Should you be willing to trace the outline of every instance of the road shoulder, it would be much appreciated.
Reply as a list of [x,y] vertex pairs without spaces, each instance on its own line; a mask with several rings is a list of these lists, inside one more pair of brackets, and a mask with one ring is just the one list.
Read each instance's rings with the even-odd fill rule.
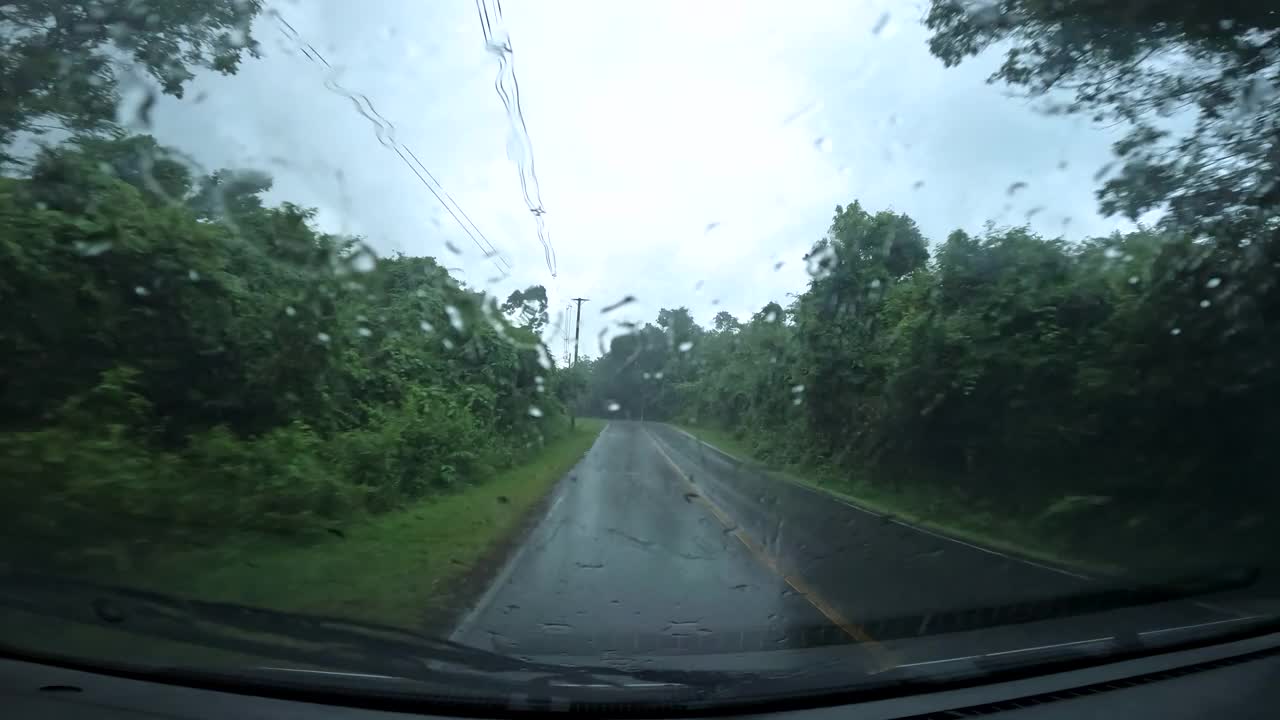
[[822,496],[832,501],[949,542],[957,543],[982,552],[1032,565],[1053,572],[1083,579],[1124,577],[1125,571],[1121,567],[1071,557],[1060,551],[997,537],[980,529],[936,521],[888,497],[873,498],[830,487],[793,470],[777,468],[752,457],[748,448],[742,446],[725,433],[694,426],[663,423],[677,432],[684,434],[731,461],[749,466],[757,472],[780,482],[785,482]]
[[595,445],[608,426],[606,421],[578,418],[579,423],[588,423],[590,442],[581,445],[571,463],[560,471],[538,502],[527,508],[517,525],[492,547],[471,570],[460,580],[447,616],[438,618],[429,625],[443,636],[447,633],[449,639],[457,641],[469,632],[477,620],[492,603],[493,597],[505,583],[529,546],[527,540],[546,516],[553,510],[561,495],[558,490]]
[[578,430],[556,438],[523,462],[475,484],[383,514],[367,517],[339,527],[323,528],[303,539],[236,535],[213,547],[171,552],[129,575],[129,585],[161,592],[175,592],[205,600],[237,603],[281,611],[348,618],[443,635],[484,589],[532,522],[538,518],[556,484],[580,459],[604,427],[604,421],[580,421]]

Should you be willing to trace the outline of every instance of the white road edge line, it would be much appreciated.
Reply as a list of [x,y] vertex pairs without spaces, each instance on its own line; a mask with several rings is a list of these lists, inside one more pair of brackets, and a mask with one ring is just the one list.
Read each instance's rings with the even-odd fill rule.
[[1251,615],[1247,616],[1182,626],[1145,631],[1138,633],[1140,636],[1155,635],[1169,632],[1220,625],[1221,624],[1242,622],[1262,618],[1262,615]]
[[926,666],[945,663],[966,661],[1042,650],[1059,648],[1092,643],[1105,642],[1115,638],[1109,636],[1105,637],[1023,648],[1005,651],[947,658],[903,664],[896,667],[902,668]]
[[[461,638],[468,634],[479,618],[492,604],[494,598],[500,589],[507,584],[514,569],[520,562],[531,543],[522,543],[516,551],[508,560],[501,570],[475,604],[455,627],[449,636],[449,640],[459,642]],[[552,504],[544,518],[550,517],[563,499],[563,495]]]
[[[1098,579],[1091,576],[1044,564],[1022,557],[1011,555],[945,535],[895,518],[889,518],[893,523],[938,539],[954,543],[995,556],[1018,562],[1062,575],[1088,582],[1094,582]],[[885,515],[853,503],[841,497],[811,486],[792,480],[781,475],[774,476],[791,485],[876,518],[884,518]],[[1191,599],[1190,604],[1212,612],[1236,616],[1232,618],[1205,624],[1216,624],[1226,622],[1236,622],[1261,617],[1257,615],[1248,615],[1243,611],[1219,604]],[[741,463],[741,459],[675,426],[663,423],[682,435],[726,457]],[[1149,631],[1155,633],[1200,626],[1191,625],[1172,629]]]
[[1035,651],[1053,649],[1093,643],[1103,642],[1114,639],[1110,636],[1095,638],[1051,644],[1021,648],[1011,650],[994,652],[985,654],[984,657],[996,657]]
[[702,445],[736,462],[743,463],[742,459],[715,446],[694,436],[683,429],[673,426],[669,426],[677,432]]
[[[890,521],[900,526],[946,541],[958,544],[988,554],[1035,567],[1061,575],[1089,582],[1095,582],[1099,579],[1092,576],[1037,562],[1027,558],[1006,554],[996,550],[971,543],[912,524],[896,518],[890,518]],[[876,518],[884,518],[885,515],[858,505],[841,497],[818,488],[795,481],[777,473],[775,477],[791,485]],[[1196,600],[1188,600],[1190,604],[1212,612],[1234,616],[1236,620],[1254,616],[1248,616],[1246,612],[1219,604]],[[677,427],[663,423],[677,432],[724,456],[741,463],[741,459]]]
[[933,537],[962,545],[989,554],[1018,562],[1062,575],[1085,581],[1091,581],[1095,579],[1086,575],[1044,564],[1025,558],[1006,554],[993,549],[974,544],[929,530],[895,518],[890,521],[904,527],[910,528]]
[[1235,616],[1231,619],[1237,620],[1251,618],[1257,616],[1248,615],[1246,611],[1233,608],[1221,604],[1202,601],[1191,601],[1191,604],[1206,610],[1226,615]]
[[387,675],[317,670],[298,668],[267,666],[260,666],[256,669],[263,670],[312,674],[331,676],[336,676],[366,678],[401,680],[405,678]]
[[[1113,636],[1104,637],[1046,645],[1036,646],[976,655],[962,656],[910,663],[897,666],[901,668],[925,666],[944,663],[964,661],[1001,656],[1094,643],[1105,642],[1116,639]],[[1247,621],[1267,617],[1262,615],[1250,615],[1250,616],[1144,631],[1137,633],[1141,637],[1179,631]]]
[[[942,540],[958,544],[989,554],[1087,582],[1096,582],[1098,578],[1040,563],[1026,558],[1010,555],[933,531],[892,517],[890,521],[896,524]],[[817,494],[850,508],[878,518],[885,516],[836,496],[786,478],[781,476],[782,480],[794,486]],[[1235,620],[1246,617],[1246,612],[1219,604],[1195,600],[1189,600],[1190,604],[1215,613],[1235,616]]]
[[962,656],[910,663],[898,665],[897,668],[919,667],[945,663],[966,661],[969,660],[975,660],[985,656],[982,655],[972,655],[968,656]]
[[[891,522],[936,538],[965,546],[995,556],[1029,565],[1062,575],[1085,581],[1093,581],[1095,578],[1082,574],[1040,563],[1026,558],[1010,555],[920,527],[896,518],[891,518]],[[843,498],[813,487],[792,480],[783,476],[776,476],[785,482],[850,508],[877,518],[882,518],[886,516],[853,503]],[[740,459],[708,443],[677,427],[669,426],[681,434],[725,456],[741,463]]]
[[[457,642],[469,632],[483,613],[492,603],[499,590],[507,584],[511,575],[533,543],[525,542],[511,556],[501,570],[475,604],[462,618],[449,635],[449,641]],[[554,514],[566,496],[562,492],[544,514],[531,534]],[[598,441],[610,427],[611,423],[607,422],[595,439]],[[596,446],[594,442],[587,452]],[[572,474],[572,468],[566,475]],[[556,485],[563,481],[563,476]]]

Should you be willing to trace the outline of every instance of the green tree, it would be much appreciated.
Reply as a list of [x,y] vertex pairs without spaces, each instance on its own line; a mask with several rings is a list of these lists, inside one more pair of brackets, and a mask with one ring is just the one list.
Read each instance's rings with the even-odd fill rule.
[[[950,66],[992,47],[1004,48],[1004,63],[990,78],[1049,100],[1049,111],[1083,114],[1098,122],[1127,123],[1130,132],[1114,145],[1121,167],[1099,190],[1102,211],[1136,218],[1152,208],[1167,211],[1166,224],[1187,234],[1203,232],[1226,237],[1231,244],[1268,226],[1280,195],[1274,146],[1280,134],[1280,97],[1274,90],[1274,56],[1280,45],[1280,18],[1266,3],[1246,2],[1201,3],[1188,0],[1155,3],[1124,0],[1120,2],[1008,0],[978,5],[950,0],[934,0],[925,23],[933,31],[929,49]],[[1190,130],[1177,130],[1183,124],[1166,119],[1193,116]]]
[[501,307],[503,313],[518,320],[522,325],[536,335],[545,327],[549,319],[547,307],[548,303],[546,289],[540,285],[535,285],[522,290],[513,291]]
[[805,404],[809,426],[824,442],[826,454],[836,454],[847,443],[848,437],[842,430],[858,419],[875,418],[880,411],[880,399],[873,389],[880,380],[865,350],[873,346],[882,330],[879,313],[888,289],[924,265],[928,258],[927,244],[912,218],[886,211],[870,214],[856,202],[846,207],[837,206],[827,237],[817,242],[806,257],[812,278],[807,292],[798,299],[795,315],[800,345],[800,371],[795,383],[811,388],[822,388],[823,392],[811,394]]
[[[1030,535],[1039,534],[1105,561],[1153,561],[1123,548],[1161,548],[1160,561],[1184,567],[1245,560],[1264,563],[1280,527],[1259,511],[1280,499],[1270,478],[1275,460],[1270,436],[1280,428],[1274,406],[1280,399],[1280,343],[1275,333],[1280,307],[1260,261],[1242,262],[1241,250],[1270,258],[1262,241],[1234,247],[1165,229],[1144,229],[1071,243],[1037,235],[1026,228],[989,225],[979,234],[955,230],[928,255],[926,242],[909,217],[887,212],[869,213],[855,203],[838,209],[828,234],[806,256],[814,278],[788,308],[771,301],[742,324],[721,312],[709,332],[700,330],[685,309],[658,311],[657,323],[615,340],[608,353],[592,365],[588,395],[600,406],[612,399],[634,418],[681,421],[729,430],[762,460],[803,466],[805,473],[844,488],[900,493],[914,512],[1005,518]],[[682,326],[698,341],[681,353],[668,334]]]
[[[121,60],[125,57],[160,86],[162,92],[180,98],[195,69],[208,68],[228,75],[235,72],[243,55],[257,56],[258,44],[250,34],[251,24],[262,8],[259,0],[100,0],[96,2],[72,2],[65,0],[21,0],[0,6],[0,166],[17,159],[9,152],[15,139],[24,132],[41,133],[55,127],[78,131],[98,131],[112,126],[117,114],[125,70]],[[148,97],[136,110],[145,124],[153,99]]]
[[713,329],[717,332],[733,332],[740,328],[740,324],[734,316],[726,311],[719,311],[713,319]]
[[563,379],[533,329],[506,324],[491,299],[463,287],[430,257],[371,257],[359,238],[329,235],[314,227],[315,210],[263,200],[271,178],[260,173],[219,171],[193,181],[152,139],[91,137],[44,149],[35,158],[28,177],[0,179],[0,301],[8,311],[0,328],[0,352],[11,359],[0,372],[0,467],[8,479],[3,520],[16,535],[51,552],[72,552],[95,533],[145,553],[145,544],[207,540],[208,534],[236,527],[287,533],[368,511],[381,511],[482,478],[494,468],[509,465],[565,427],[565,402],[575,380]]

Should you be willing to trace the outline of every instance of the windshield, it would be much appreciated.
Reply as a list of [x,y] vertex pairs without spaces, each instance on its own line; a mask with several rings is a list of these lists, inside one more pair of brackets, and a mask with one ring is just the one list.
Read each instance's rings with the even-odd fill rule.
[[1254,629],[1274,611],[1280,359],[1277,13],[1256,3],[923,0],[919,2],[289,2],[270,0],[20,0],[0,4],[0,632],[8,654],[271,682],[324,683],[490,699],[576,688],[630,701],[780,697],[1089,657],[1101,659]]

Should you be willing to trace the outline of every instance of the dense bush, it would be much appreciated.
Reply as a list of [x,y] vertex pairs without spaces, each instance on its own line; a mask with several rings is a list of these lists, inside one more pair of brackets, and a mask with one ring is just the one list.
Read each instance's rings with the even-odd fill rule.
[[226,171],[197,179],[148,137],[85,138],[42,151],[24,177],[0,180],[0,304],[6,309],[0,335],[0,468],[5,485],[1,523],[23,544],[72,552],[113,543],[138,550],[157,543],[206,540],[241,529],[280,533],[320,528],[365,511],[382,511],[475,481],[525,455],[566,423],[557,373],[532,327],[513,325],[491,299],[461,286],[429,257],[375,258],[358,240],[316,231],[310,211],[295,206],[265,207],[260,199],[271,180],[262,174]]
[[837,209],[829,234],[806,257],[814,278],[786,309],[772,303],[744,323],[722,312],[709,331],[696,325],[685,309],[661,311],[657,323],[615,340],[608,355],[596,362],[587,404],[599,413],[612,401],[633,417],[682,420],[732,430],[767,460],[804,465],[835,483],[870,482],[872,486],[963,505],[974,515],[995,512],[1094,555],[1150,553],[1159,563],[1230,555],[1268,561],[1276,521],[1267,513],[1280,499],[1274,476],[1280,395],[1280,300],[1273,277],[1280,256],[1273,236],[1192,238],[1147,230],[1072,243],[1038,237],[1024,228],[989,228],[977,237],[957,230],[927,253],[928,245],[909,217],[886,212],[870,214],[857,205]]

